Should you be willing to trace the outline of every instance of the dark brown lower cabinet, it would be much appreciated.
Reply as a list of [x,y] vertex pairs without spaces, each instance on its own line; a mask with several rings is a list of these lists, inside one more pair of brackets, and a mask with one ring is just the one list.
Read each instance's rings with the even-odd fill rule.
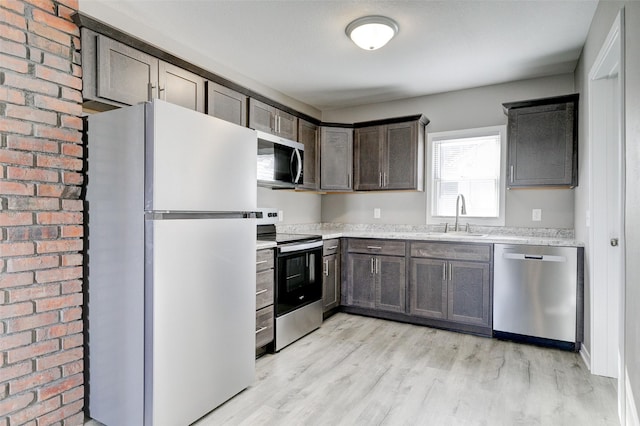
[[323,248],[323,314],[340,305],[341,293],[341,273],[340,250],[341,245],[339,239],[333,239],[324,241]]
[[[404,313],[406,309],[406,265],[404,253],[405,249],[405,242],[374,240],[350,240],[346,263],[347,271],[347,295],[346,299],[347,305],[373,309],[390,312]],[[385,252],[398,254],[398,250],[403,256],[393,256],[385,254]],[[352,251],[362,251],[362,253]]]
[[454,244],[450,243],[412,243],[411,273],[409,281],[410,301],[409,313],[416,316],[446,320],[457,323],[487,327],[491,327],[491,245]]

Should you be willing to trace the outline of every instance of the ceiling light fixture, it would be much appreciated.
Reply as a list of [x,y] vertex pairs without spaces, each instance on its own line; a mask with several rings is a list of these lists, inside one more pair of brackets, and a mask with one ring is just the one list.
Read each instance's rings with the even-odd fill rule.
[[353,21],[347,26],[345,31],[347,35],[356,45],[365,50],[375,50],[380,48],[387,44],[398,32],[399,28],[397,23],[388,17],[382,16],[364,16]]

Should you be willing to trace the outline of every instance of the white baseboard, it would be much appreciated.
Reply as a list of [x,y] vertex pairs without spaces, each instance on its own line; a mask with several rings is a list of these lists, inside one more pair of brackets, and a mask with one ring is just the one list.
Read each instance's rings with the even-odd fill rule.
[[583,344],[582,344],[579,352],[583,361],[585,364],[588,370],[591,371],[591,361],[590,354]]
[[638,411],[635,402],[628,375],[628,372],[625,367],[625,391],[626,399],[625,403],[626,425],[624,426],[640,426],[640,419]]

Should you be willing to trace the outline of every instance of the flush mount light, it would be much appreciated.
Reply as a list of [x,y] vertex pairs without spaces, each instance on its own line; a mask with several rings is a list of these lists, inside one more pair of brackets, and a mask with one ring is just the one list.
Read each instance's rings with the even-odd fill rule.
[[365,50],[375,50],[387,44],[397,33],[399,29],[398,24],[390,18],[382,16],[364,16],[353,21],[347,26],[345,31],[347,35],[356,45]]

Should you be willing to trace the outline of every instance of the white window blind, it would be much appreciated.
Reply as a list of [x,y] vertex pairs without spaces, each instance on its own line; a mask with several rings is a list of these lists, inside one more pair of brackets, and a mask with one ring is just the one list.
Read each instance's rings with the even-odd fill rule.
[[458,194],[463,194],[466,200],[467,217],[486,218],[496,218],[500,216],[501,132],[497,131],[476,136],[454,137],[441,137],[433,139],[432,143],[431,216],[436,217],[446,217],[455,216],[455,205]]

